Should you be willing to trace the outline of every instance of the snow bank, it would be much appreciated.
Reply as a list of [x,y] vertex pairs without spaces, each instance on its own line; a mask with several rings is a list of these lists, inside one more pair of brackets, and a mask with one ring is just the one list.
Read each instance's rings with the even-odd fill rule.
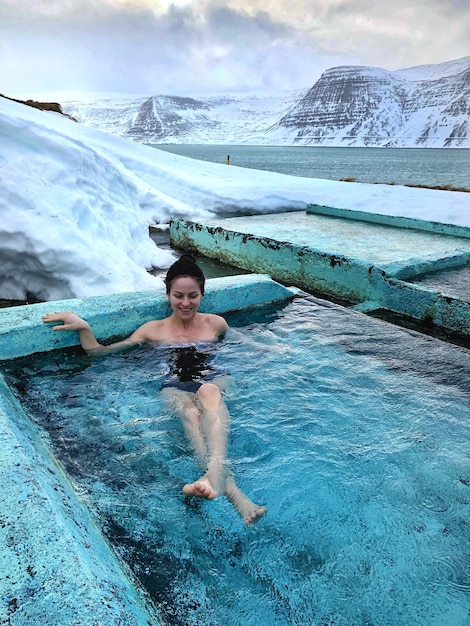
[[147,273],[150,267],[166,268],[174,259],[173,253],[158,248],[147,235],[150,223],[167,223],[171,215],[192,219],[205,219],[222,215],[237,215],[302,210],[310,203],[426,219],[470,226],[470,194],[309,179],[198,161],[131,142],[76,123],[60,115],[41,111],[0,98],[0,298],[25,299],[32,296],[45,300],[92,296],[161,287],[161,280]]

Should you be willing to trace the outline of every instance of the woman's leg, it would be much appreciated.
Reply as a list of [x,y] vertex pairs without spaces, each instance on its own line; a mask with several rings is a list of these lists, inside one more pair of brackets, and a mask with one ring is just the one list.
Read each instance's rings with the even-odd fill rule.
[[185,485],[182,491],[189,496],[195,496],[211,499],[223,493],[232,504],[241,516],[246,524],[257,522],[267,511],[267,507],[257,505],[250,500],[236,485],[233,475],[226,466],[226,454],[227,440],[230,418],[227,408],[221,397],[220,391],[215,384],[206,383],[199,390],[197,396],[198,406],[196,405],[194,394],[171,388],[162,389],[163,400],[172,407],[181,416],[186,435],[195,452],[201,467],[207,467],[206,474],[194,483]]
[[236,484],[232,473],[230,472],[227,478],[226,483],[225,495],[235,508],[244,520],[245,524],[249,525],[258,521],[267,512],[267,507],[258,505],[254,503],[240,490]]
[[226,480],[228,474],[226,458],[227,439],[230,417],[226,406],[222,399],[221,393],[217,385],[213,383],[204,383],[197,392],[197,397],[200,408],[200,424],[207,451],[207,471],[197,482],[183,486],[183,491],[186,495],[203,497],[208,499],[212,499],[224,493]]
[[208,464],[206,474],[196,482],[184,486],[183,491],[187,495],[192,495],[212,499],[223,493],[232,504],[241,516],[246,524],[250,524],[259,520],[267,511],[267,507],[256,505],[237,486],[232,472],[228,470],[226,454],[230,418],[228,410],[222,399],[219,388],[215,384],[206,383],[199,390],[197,395],[201,406],[201,427],[205,438],[208,455]]
[[202,468],[206,469],[204,476],[194,483],[185,485],[182,491],[187,495],[213,499],[224,492],[226,473],[225,460],[227,432],[229,418],[227,409],[221,398],[220,391],[216,384],[203,384],[196,395],[185,391],[173,388],[164,388],[161,393],[165,403],[169,405],[181,416],[184,429],[189,442],[194,450]]
[[205,441],[200,426],[200,410],[195,403],[195,394],[174,388],[164,388],[162,391],[162,397],[165,403],[168,405],[180,415],[186,436],[196,455],[201,465],[205,466],[207,455],[207,450]]

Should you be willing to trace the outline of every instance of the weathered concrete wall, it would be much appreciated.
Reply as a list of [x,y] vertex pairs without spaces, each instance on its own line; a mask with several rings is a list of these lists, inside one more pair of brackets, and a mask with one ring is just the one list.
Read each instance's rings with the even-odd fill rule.
[[[52,302],[0,309],[0,361],[26,355],[79,344],[77,332],[53,332],[50,328],[55,324],[44,324],[41,320],[42,315],[49,312],[73,310],[90,323],[98,339],[128,335],[145,322],[164,317],[169,313],[168,301],[163,289],[159,291],[148,291]],[[200,310],[221,314],[233,310],[241,310],[271,302],[280,301],[293,297],[293,292],[263,275],[243,275],[210,279],[206,281],[206,289]]]
[[470,252],[462,250],[460,252],[443,256],[439,256],[433,259],[418,259],[407,261],[406,263],[400,262],[394,263],[382,264],[381,268],[385,271],[387,275],[404,280],[411,279],[417,276],[438,271],[457,269],[464,267],[470,263]]
[[462,226],[420,219],[388,215],[370,212],[338,208],[315,204],[309,204],[306,209],[307,213],[314,213],[316,214],[349,219],[356,221],[360,221],[397,227],[449,235],[459,237],[470,238],[470,228]]
[[450,295],[446,295],[435,289],[424,288],[418,285],[391,278],[384,274],[382,280],[378,280],[375,287],[373,300],[377,304],[376,308],[380,308],[414,318],[428,324],[432,324],[463,335],[470,337],[470,302],[465,302]]
[[337,254],[330,254],[304,246],[279,241],[266,237],[255,236],[224,229],[220,227],[178,219],[172,221],[170,227],[171,242],[178,247],[189,250],[196,250],[200,253],[211,258],[216,258],[240,268],[269,274],[274,280],[287,284],[292,284],[300,288],[320,291],[325,294],[342,297],[354,302],[370,299],[370,291],[369,276],[372,265]]
[[69,482],[52,456],[44,439],[9,390],[4,379],[0,373],[0,563],[0,623],[15,626],[36,625],[73,626],[107,626],[113,624],[125,624],[129,626],[142,626],[161,623],[142,596],[133,586],[90,517],[77,499]]
[[[226,229],[219,225],[191,222],[180,219],[171,220],[170,237],[173,244],[183,249],[192,250],[245,269],[268,273],[273,279],[305,289],[344,299],[356,305],[358,310],[385,309],[470,336],[470,303],[453,296],[407,282],[411,278],[425,272],[462,267],[470,263],[470,238],[468,248],[432,258],[414,258],[377,265],[335,253],[321,251],[309,246],[299,245],[247,233],[250,218],[248,217],[242,233]],[[470,229],[456,226],[459,240],[452,240],[455,234],[438,232],[449,236],[449,247],[466,243],[462,236],[469,237]],[[407,228],[411,228],[410,223],[418,220],[406,220]],[[279,236],[279,230],[274,226],[272,230]],[[399,221],[406,218],[400,218],[393,226],[397,228]],[[367,238],[367,228],[363,235]],[[408,244],[412,246],[412,237]],[[369,217],[375,214],[364,214]],[[414,254],[411,248],[410,257]]]

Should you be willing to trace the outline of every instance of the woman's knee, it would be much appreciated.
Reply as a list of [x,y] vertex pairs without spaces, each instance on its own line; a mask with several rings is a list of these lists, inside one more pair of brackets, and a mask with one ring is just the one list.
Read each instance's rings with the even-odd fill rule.
[[219,388],[216,384],[212,383],[204,383],[199,389],[197,393],[200,401],[204,404],[214,402],[220,402],[221,398],[221,393]]

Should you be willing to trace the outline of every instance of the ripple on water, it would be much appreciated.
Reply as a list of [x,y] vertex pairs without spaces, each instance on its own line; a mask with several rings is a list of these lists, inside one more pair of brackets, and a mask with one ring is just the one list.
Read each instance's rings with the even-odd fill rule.
[[159,388],[164,369],[157,350],[137,350],[127,357],[116,355],[94,362],[84,358],[78,366],[68,357],[65,380],[61,380],[58,360],[37,375],[30,362],[28,373],[18,372],[20,394],[35,412],[35,420],[48,430],[55,449],[108,538],[150,594],[168,624],[205,626],[368,625],[463,625],[468,617],[468,520],[470,516],[470,480],[467,463],[470,416],[468,399],[469,353],[336,307],[295,300],[276,315],[254,318],[220,346],[219,358],[234,378],[225,396],[233,419],[228,450],[239,486],[256,502],[269,505],[268,515],[255,527],[247,530],[226,500],[207,502],[181,496],[183,482],[199,477],[200,470],[185,442],[181,422],[159,404]]

